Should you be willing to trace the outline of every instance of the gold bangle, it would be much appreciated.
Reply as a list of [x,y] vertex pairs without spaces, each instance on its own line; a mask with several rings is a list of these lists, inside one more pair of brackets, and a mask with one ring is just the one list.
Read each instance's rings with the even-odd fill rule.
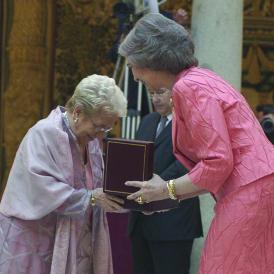
[[175,200],[177,200],[178,199],[176,195],[175,187],[175,183],[173,179],[171,181],[170,179],[167,183],[167,186],[168,192],[170,199]]
[[96,200],[94,196],[93,195],[93,191],[91,194],[90,203],[93,208],[96,204]]

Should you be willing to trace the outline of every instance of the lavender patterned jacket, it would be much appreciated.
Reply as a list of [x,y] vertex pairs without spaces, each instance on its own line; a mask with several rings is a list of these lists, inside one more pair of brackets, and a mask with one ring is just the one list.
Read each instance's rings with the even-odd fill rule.
[[103,165],[102,156],[98,140],[94,140],[88,144],[89,160],[86,166],[81,163],[74,138],[66,125],[63,115],[64,109],[58,106],[47,118],[40,121],[30,129],[24,138],[17,152],[0,206],[0,273],[10,274],[19,273],[38,274],[42,273],[61,274],[82,274],[86,273],[93,274],[113,274],[112,261],[107,221],[104,211],[97,207],[91,208],[89,204],[91,188],[101,187],[102,181],[102,173]]

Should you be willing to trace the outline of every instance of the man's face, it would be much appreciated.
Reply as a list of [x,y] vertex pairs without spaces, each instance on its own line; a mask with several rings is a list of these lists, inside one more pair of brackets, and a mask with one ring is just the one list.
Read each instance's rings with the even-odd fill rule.
[[146,86],[151,98],[156,111],[162,115],[167,115],[171,113],[172,112],[171,101],[171,91],[165,87],[164,83],[162,81],[161,72],[152,70],[147,68],[140,68],[133,66],[129,65],[129,66],[132,70],[132,71],[135,81],[140,81]]
[[167,89],[163,88],[161,88],[157,91],[153,91],[149,90],[149,93],[153,104],[156,112],[157,111],[161,116],[166,116],[172,112],[171,101],[171,91]]

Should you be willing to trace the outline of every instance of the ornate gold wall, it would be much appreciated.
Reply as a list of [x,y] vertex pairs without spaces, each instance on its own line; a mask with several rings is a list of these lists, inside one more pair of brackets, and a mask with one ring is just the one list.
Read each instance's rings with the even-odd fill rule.
[[[58,104],[63,104],[72,93],[76,84],[85,76],[94,73],[112,75],[114,64],[106,57],[116,37],[117,20],[112,17],[112,7],[116,0],[110,0],[3,0],[0,5],[3,9],[1,27],[1,93],[0,102],[1,106],[0,127],[0,159],[1,163],[0,174],[0,180],[3,179],[4,170],[7,175],[19,144],[29,127],[48,113],[51,108]],[[246,0],[244,12],[244,39],[243,62],[243,93],[253,108],[259,103],[273,102],[274,40],[274,8],[273,0]],[[190,14],[192,0],[169,0],[160,8],[171,11],[180,8],[185,8]]]
[[4,158],[3,139],[3,129],[2,131],[3,125],[3,96],[2,91],[4,88],[4,84],[2,79],[4,78],[3,68],[4,58],[3,50],[4,32],[5,27],[4,24],[4,5],[3,1],[0,1],[0,61],[1,59],[0,66],[0,182],[1,184],[4,168]]
[[55,65],[54,69],[55,73],[54,90],[54,105],[59,104],[63,105],[67,99],[72,93],[78,82],[84,77],[91,74],[105,74],[111,76],[114,66],[106,56],[115,39],[116,25],[116,21],[112,16],[112,7],[114,0],[93,1],[85,0],[57,0],[56,15],[57,19],[56,26],[56,38]]
[[274,0],[249,0],[245,1],[244,16],[244,32],[243,55],[243,71],[242,92],[253,109],[255,109],[256,105],[262,103],[268,103],[273,104],[274,96],[274,19]]
[[[117,27],[117,19],[112,16],[112,6],[118,1],[112,0],[102,0],[98,1],[86,0],[58,0],[56,10],[56,43],[54,76],[54,100],[53,105],[60,104],[64,104],[67,99],[72,93],[77,83],[85,76],[94,73],[112,76],[114,68],[114,64],[106,57],[116,38]],[[190,12],[191,0],[183,1],[168,1],[161,7],[166,10],[174,10],[180,7],[186,8]]]
[[[3,37],[7,40],[3,41],[5,60],[5,77],[2,77],[1,82],[5,82],[1,87],[2,100],[1,105],[2,118],[1,122],[2,148],[5,152],[5,168],[7,172],[10,168],[19,143],[29,127],[42,117],[45,110],[48,106],[44,105],[48,102],[49,80],[48,73],[49,63],[49,40],[48,38],[51,21],[51,17],[53,1],[33,0],[4,1],[4,8],[8,11],[9,17],[6,18],[6,28],[2,32],[9,32]],[[3,172],[3,161],[1,164]],[[3,174],[4,178],[7,173]]]

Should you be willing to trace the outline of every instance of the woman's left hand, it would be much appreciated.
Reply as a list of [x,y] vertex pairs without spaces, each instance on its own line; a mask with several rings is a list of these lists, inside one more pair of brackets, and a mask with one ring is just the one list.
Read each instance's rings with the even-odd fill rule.
[[161,177],[155,174],[154,174],[151,180],[142,182],[140,181],[128,181],[125,183],[127,186],[131,186],[141,188],[138,191],[128,196],[127,195],[127,199],[132,200],[134,200],[140,203],[147,203],[152,201],[161,200],[165,199],[169,197],[167,188],[166,183]]
[[105,210],[107,212],[125,213],[129,211],[123,207],[123,203],[124,203],[122,199],[105,193],[104,192],[102,188],[97,188],[92,191],[92,192],[95,199],[95,204],[99,206]]

